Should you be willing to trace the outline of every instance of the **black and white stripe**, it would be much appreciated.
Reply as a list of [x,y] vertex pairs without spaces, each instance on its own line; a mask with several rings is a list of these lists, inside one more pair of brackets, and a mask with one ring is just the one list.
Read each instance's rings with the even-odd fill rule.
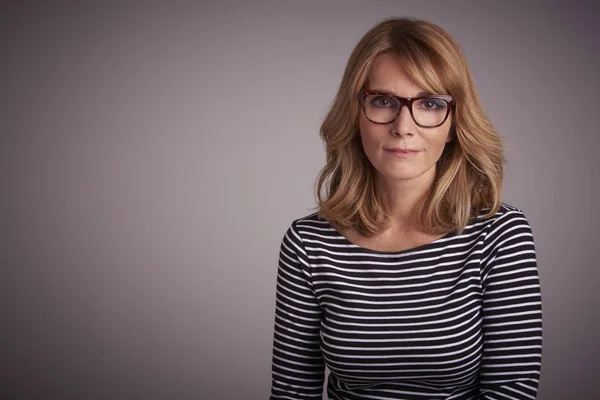
[[271,399],[321,399],[325,365],[331,370],[327,385],[329,399],[535,399],[540,371],[542,336],[541,299],[534,244],[530,227],[522,212],[504,203],[498,213],[492,218],[475,220],[461,235],[450,234],[429,244],[401,252],[382,252],[370,250],[353,244],[315,214],[294,221],[282,241],[277,280]]

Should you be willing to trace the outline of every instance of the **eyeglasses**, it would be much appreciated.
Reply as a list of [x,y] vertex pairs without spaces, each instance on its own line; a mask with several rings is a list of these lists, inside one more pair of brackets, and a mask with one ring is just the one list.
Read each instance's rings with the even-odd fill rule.
[[434,128],[442,125],[446,120],[455,103],[453,97],[448,95],[432,95],[409,98],[405,98],[369,90],[362,90],[359,96],[360,103],[363,107],[366,118],[370,121],[377,124],[388,124],[393,122],[398,118],[401,109],[403,105],[407,105],[413,120],[418,126],[426,128]]

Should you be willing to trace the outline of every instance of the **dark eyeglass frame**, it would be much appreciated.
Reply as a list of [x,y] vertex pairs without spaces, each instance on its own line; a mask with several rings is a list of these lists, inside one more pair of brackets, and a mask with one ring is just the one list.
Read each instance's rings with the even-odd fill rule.
[[[364,115],[370,122],[381,125],[390,124],[397,120],[404,105],[408,107],[412,120],[419,126],[425,128],[435,128],[443,125],[446,121],[450,113],[450,109],[455,110],[455,102],[452,96],[448,95],[430,95],[407,98],[397,96],[387,93],[364,89],[359,94],[359,101],[363,109]],[[378,95],[392,97],[399,101],[400,106],[395,118],[391,121],[383,123],[373,121],[367,117],[366,113],[365,100],[368,95]],[[446,114],[441,123],[433,126],[421,125],[415,119],[413,112],[413,103],[418,100],[426,99],[428,98],[432,98],[446,102],[448,106],[446,110]]]

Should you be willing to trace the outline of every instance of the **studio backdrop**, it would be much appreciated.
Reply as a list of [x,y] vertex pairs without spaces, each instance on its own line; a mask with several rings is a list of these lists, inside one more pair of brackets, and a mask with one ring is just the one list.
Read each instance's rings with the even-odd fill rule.
[[367,29],[390,16],[411,16],[432,21],[448,31],[463,48],[488,115],[505,141],[507,163],[503,199],[524,211],[534,231],[543,298],[544,345],[539,400],[598,399],[599,321],[598,271],[600,143],[598,13],[593,2],[492,1],[337,1],[309,2],[99,1],[60,2],[4,1],[0,13],[0,399],[267,399],[270,387],[278,245],[291,221],[314,210],[313,184],[325,158],[318,130],[338,87],[349,53]]

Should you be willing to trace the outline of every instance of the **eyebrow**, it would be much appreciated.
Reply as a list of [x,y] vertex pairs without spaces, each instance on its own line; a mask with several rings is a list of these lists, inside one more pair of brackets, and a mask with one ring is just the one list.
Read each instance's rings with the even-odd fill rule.
[[[368,89],[368,90],[385,94],[392,95],[400,97],[402,97],[403,96],[399,96],[391,91],[383,89]],[[428,92],[424,91],[420,91],[416,96],[411,96],[414,97],[431,96],[432,94]]]

